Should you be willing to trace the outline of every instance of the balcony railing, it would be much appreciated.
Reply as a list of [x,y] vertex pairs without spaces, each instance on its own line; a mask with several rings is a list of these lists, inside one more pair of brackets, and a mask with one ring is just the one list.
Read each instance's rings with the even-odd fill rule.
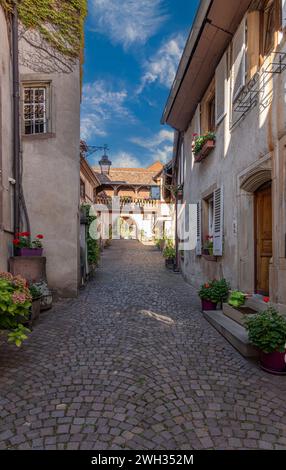
[[[140,208],[149,209],[156,209],[161,205],[161,201],[157,200],[140,198],[124,197],[120,197],[119,201],[119,205],[121,210],[125,208],[132,209],[142,209]],[[96,200],[96,204],[106,206],[109,208],[111,208],[113,204],[115,207],[118,203],[118,198],[97,196]]]

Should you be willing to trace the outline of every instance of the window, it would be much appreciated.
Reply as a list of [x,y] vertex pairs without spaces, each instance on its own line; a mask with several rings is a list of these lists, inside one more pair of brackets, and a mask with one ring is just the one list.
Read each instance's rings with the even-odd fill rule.
[[208,224],[206,236],[207,235],[211,237],[212,237],[214,233],[214,199],[213,195],[206,201],[207,213],[207,224]]
[[80,181],[80,197],[83,199],[85,199],[85,184],[81,179]]
[[276,19],[276,15],[275,0],[269,0],[265,2],[263,14],[263,54],[266,55],[274,48],[275,44]]
[[208,103],[208,129],[210,132],[214,132],[216,127],[216,98],[214,94]]
[[213,245],[213,252],[214,256],[223,256],[223,238],[224,214],[223,187],[217,189],[207,197],[197,204],[197,247],[196,251],[197,255],[202,255],[202,244],[205,248],[206,241],[211,241]]
[[46,86],[25,86],[23,90],[23,108],[24,130],[24,134],[27,135],[43,134],[48,132],[48,113],[47,100],[48,90]]

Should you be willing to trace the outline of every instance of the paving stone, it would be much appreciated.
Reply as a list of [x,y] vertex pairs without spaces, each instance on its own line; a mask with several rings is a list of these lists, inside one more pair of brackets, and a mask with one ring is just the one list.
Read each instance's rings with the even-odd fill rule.
[[[134,241],[113,241],[111,247],[103,253],[103,258],[94,278],[81,293],[78,299],[65,300],[57,303],[52,310],[43,315],[21,351],[8,344],[1,345],[0,406],[0,449],[67,449],[71,450],[140,449],[177,450],[204,449],[286,449],[286,431],[285,378],[268,375],[260,370],[256,364],[243,358],[202,318],[197,292],[178,275],[165,269],[163,256],[153,247]],[[16,395],[14,383],[18,384]],[[36,375],[31,364],[36,366]]]

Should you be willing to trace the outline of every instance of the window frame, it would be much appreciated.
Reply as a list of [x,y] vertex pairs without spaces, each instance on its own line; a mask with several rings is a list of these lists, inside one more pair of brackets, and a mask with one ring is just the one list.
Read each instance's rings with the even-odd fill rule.
[[[50,120],[51,112],[51,82],[41,81],[24,81],[21,83],[22,103],[22,135],[25,137],[31,137],[44,136],[51,133],[51,118]],[[41,103],[37,103],[35,99],[35,90],[44,90],[44,98],[43,102],[44,114],[43,118],[36,118],[35,113],[33,113],[33,119],[25,119],[25,107],[30,106],[34,107],[41,105]],[[29,90],[33,91],[33,100],[30,102],[25,102],[25,90]],[[30,121],[33,123],[32,126],[32,133],[26,133],[26,122]],[[36,126],[43,124],[43,131],[39,132],[36,132]]]

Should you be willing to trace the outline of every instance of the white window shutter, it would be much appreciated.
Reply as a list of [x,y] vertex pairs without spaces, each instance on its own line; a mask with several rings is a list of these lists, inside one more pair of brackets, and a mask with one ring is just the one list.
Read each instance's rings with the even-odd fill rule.
[[238,96],[245,85],[246,63],[246,19],[244,18],[237,31],[233,39],[232,55],[233,59],[233,101],[235,101]]
[[216,126],[222,121],[225,116],[227,112],[227,53],[225,53],[223,57],[216,70],[215,77],[216,91],[215,95],[216,103]]
[[281,5],[282,3],[282,28],[284,29],[286,26],[286,0],[282,0]]
[[200,200],[197,204],[197,237],[196,252],[197,256],[201,256],[202,254],[202,205]]
[[224,225],[224,212],[223,189],[222,187],[214,191],[214,256],[223,256],[223,241],[224,235],[223,231]]

